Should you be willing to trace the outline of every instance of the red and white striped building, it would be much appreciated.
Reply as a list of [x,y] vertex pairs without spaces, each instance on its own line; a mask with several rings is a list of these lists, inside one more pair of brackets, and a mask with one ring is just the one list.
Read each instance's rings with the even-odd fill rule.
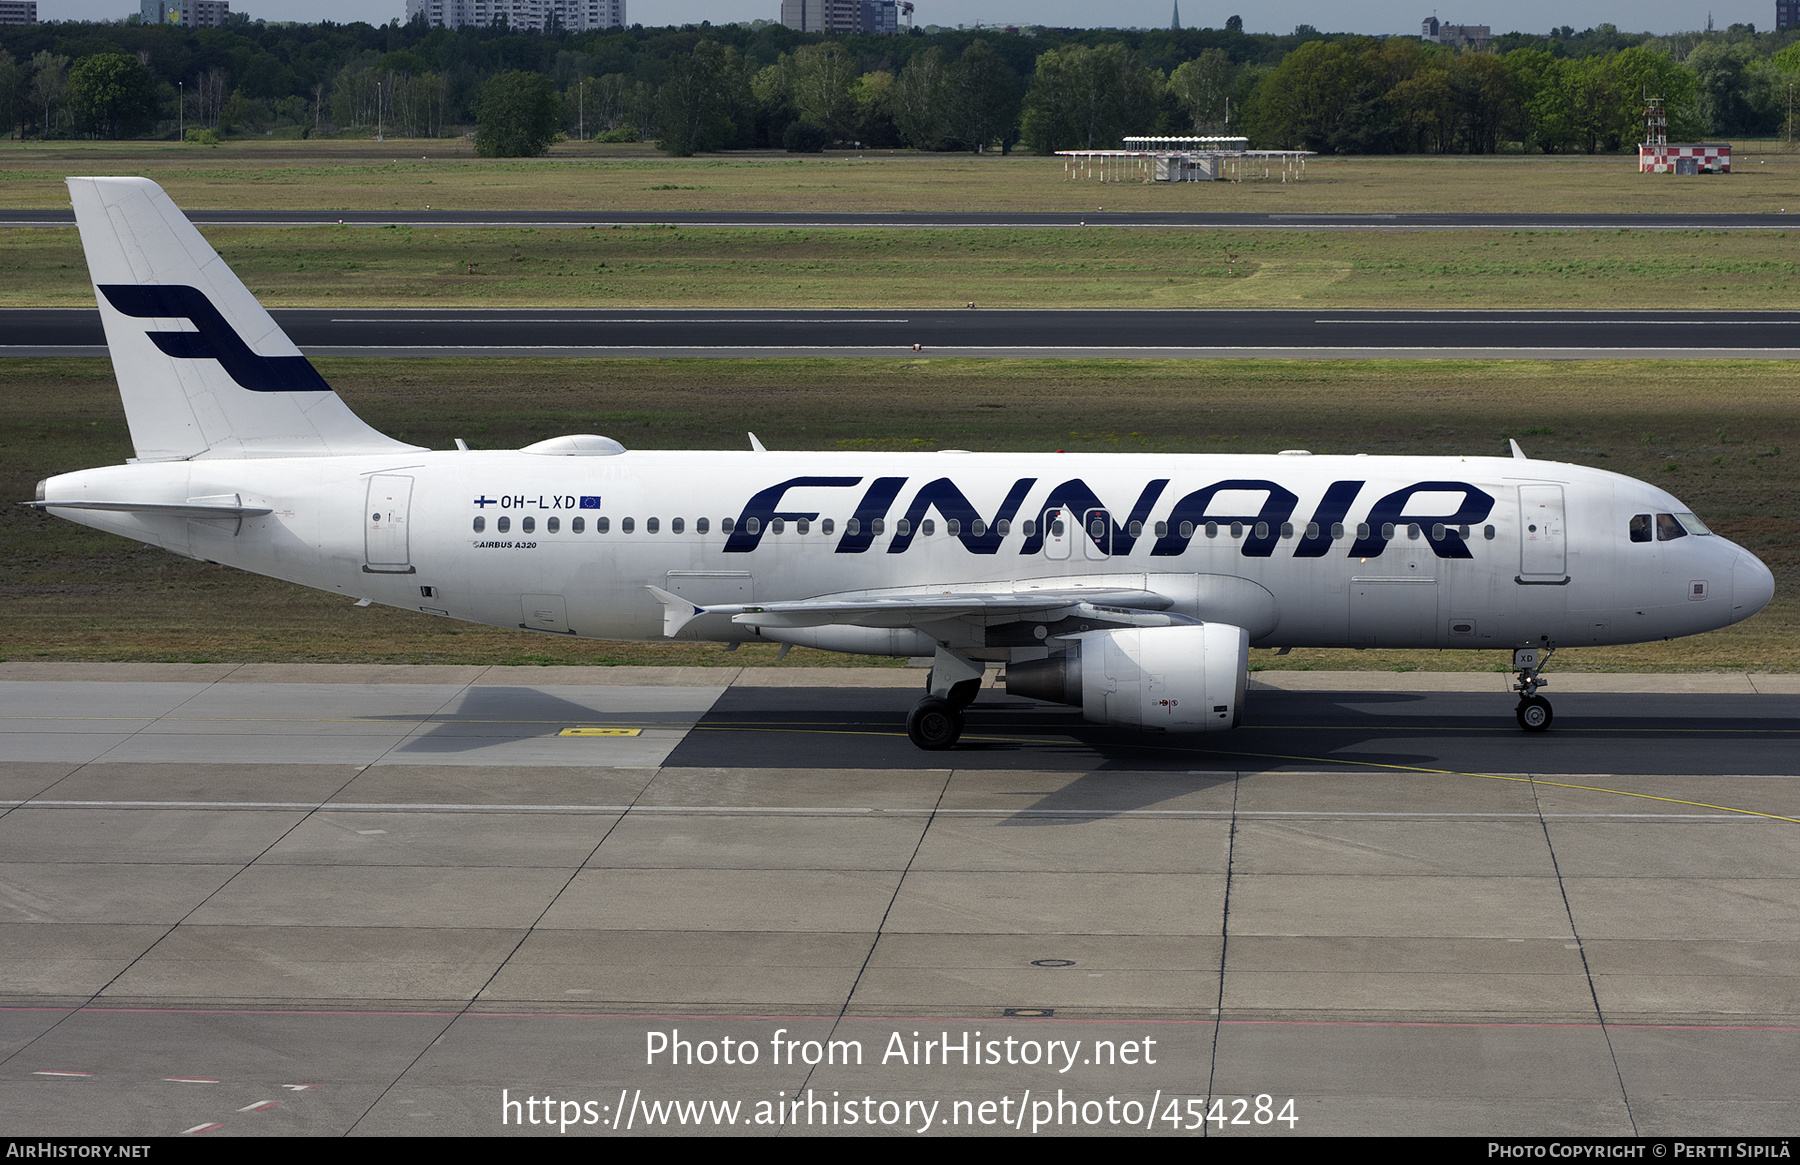
[[1640,144],[1640,173],[1730,173],[1730,145],[1726,143],[1664,143]]

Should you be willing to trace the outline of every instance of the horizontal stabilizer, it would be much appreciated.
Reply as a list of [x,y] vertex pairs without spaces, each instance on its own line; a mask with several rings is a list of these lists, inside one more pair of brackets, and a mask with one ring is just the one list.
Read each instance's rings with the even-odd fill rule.
[[224,498],[193,498],[184,503],[164,503],[129,501],[81,500],[66,501],[42,500],[22,503],[32,507],[45,510],[57,509],[135,512],[202,518],[222,518],[269,515],[272,511],[270,507],[240,504],[234,494]]

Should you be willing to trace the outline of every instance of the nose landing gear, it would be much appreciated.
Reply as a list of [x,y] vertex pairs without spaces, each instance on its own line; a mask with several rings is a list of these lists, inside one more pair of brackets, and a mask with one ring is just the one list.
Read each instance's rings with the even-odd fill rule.
[[1518,681],[1512,688],[1521,695],[1515,714],[1521,729],[1528,732],[1543,732],[1549,728],[1553,720],[1553,710],[1549,700],[1536,694],[1538,689],[1549,682],[1540,673],[1556,649],[1548,647],[1543,649],[1533,648],[1515,649],[1513,665],[1518,672]]

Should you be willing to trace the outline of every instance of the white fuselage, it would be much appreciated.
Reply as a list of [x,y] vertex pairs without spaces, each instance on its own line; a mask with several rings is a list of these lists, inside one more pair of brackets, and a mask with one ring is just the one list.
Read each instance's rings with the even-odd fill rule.
[[[647,588],[664,588],[702,607],[955,587],[1024,588],[1045,580],[1104,581],[1167,595],[1176,614],[1245,626],[1256,647],[1496,647],[1635,643],[1703,632],[1747,618],[1770,600],[1773,578],[1757,558],[1716,534],[1632,541],[1632,518],[1686,510],[1662,489],[1605,471],[1545,461],[1495,458],[933,453],[915,454],[630,451],[613,455],[565,456],[518,452],[435,452],[148,463],[70,473],[44,483],[51,513],[177,552],[356,598],[487,624],[604,639],[663,639],[663,607]],[[781,632],[702,617],[680,637],[711,640],[782,639],[842,650],[921,654],[935,642],[985,658],[1036,658],[1044,635],[972,618],[890,633],[865,627]],[[215,517],[55,507],[55,501],[180,503],[231,496],[267,514]]]

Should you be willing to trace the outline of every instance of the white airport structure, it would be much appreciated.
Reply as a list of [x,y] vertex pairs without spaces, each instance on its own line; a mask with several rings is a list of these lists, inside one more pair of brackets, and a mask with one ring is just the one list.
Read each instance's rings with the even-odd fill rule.
[[504,26],[514,30],[545,31],[549,29],[576,31],[624,27],[626,23],[626,0],[406,0],[406,14],[408,22],[422,15],[430,26],[447,28]]
[[1126,137],[1124,150],[1065,150],[1056,152],[1064,158],[1064,180],[1097,179],[1102,182],[1153,182],[1269,180],[1294,183],[1305,178],[1305,162],[1314,152],[1299,150],[1250,150],[1247,137],[1209,136],[1201,137]]

